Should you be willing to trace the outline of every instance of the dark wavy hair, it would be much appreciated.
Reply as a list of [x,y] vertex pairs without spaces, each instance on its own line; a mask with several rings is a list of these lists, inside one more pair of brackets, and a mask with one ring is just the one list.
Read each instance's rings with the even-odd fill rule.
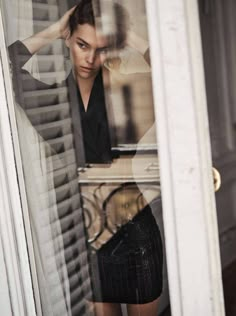
[[[69,24],[71,36],[76,29],[77,29],[78,25],[88,24],[95,27],[96,25],[96,18],[100,18],[103,13],[101,10],[98,0],[80,0],[75,9],[71,15],[69,19]],[[122,6],[116,2],[112,2],[112,9],[114,10],[115,24],[115,30],[112,30],[113,34],[110,35],[110,40],[116,48],[121,48],[125,45],[126,35],[127,37],[127,32],[130,26],[130,18],[128,13],[126,9]],[[109,4],[111,4],[111,0],[109,0]]]

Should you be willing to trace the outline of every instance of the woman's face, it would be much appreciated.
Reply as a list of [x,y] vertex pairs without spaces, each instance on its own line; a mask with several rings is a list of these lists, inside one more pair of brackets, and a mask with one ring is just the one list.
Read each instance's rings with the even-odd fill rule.
[[66,45],[70,50],[70,56],[75,74],[77,77],[84,79],[91,79],[95,78],[106,59],[106,56],[108,48],[108,41],[105,36],[100,34],[96,31],[94,27],[88,24],[84,24],[82,25],[78,25],[77,29],[73,33],[66,41]]

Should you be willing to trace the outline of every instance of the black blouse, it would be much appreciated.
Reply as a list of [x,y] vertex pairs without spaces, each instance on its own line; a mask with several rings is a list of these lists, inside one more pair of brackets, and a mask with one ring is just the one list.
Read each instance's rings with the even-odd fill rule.
[[84,164],[84,162],[91,163],[106,163],[111,162],[111,147],[108,121],[106,111],[102,72],[101,70],[95,79],[88,105],[87,111],[85,111],[79,88],[76,83],[71,71],[67,79],[60,84],[49,85],[34,78],[26,71],[22,69],[23,65],[33,56],[24,45],[22,42],[18,41],[9,46],[9,54],[12,66],[14,90],[17,101],[22,108],[26,109],[24,94],[24,87],[22,88],[23,83],[27,81],[27,90],[43,90],[54,89],[60,87],[68,87],[68,93],[70,108],[70,117],[71,115],[74,142],[77,164],[79,166]]
[[109,162],[111,161],[111,148],[108,123],[105,104],[104,89],[103,84],[102,73],[101,70],[95,79],[94,83],[89,100],[87,110],[85,110],[79,88],[77,88],[77,92],[79,108],[83,137],[86,162],[94,163]]

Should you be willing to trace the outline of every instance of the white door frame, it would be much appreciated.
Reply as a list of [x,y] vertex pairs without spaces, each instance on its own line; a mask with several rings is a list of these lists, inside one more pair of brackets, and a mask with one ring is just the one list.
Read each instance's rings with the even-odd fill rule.
[[[24,187],[23,173],[19,174],[20,168],[16,173],[16,165],[21,166],[20,152],[17,135],[17,129],[15,120],[14,109],[13,92],[6,47],[2,20],[1,7],[0,10],[0,236],[1,240],[0,245],[0,251],[2,251],[0,258],[0,275],[6,275],[2,280],[5,292],[0,292],[0,300],[3,310],[6,310],[6,316],[16,315],[19,316],[36,316],[35,297],[35,293],[33,293],[32,275],[33,269],[32,262],[30,266],[29,259],[30,245],[26,240],[26,235],[27,225],[23,219],[22,204],[27,206],[26,197],[20,194],[20,187]],[[15,152],[13,148],[13,141],[14,139]],[[10,117],[12,122],[10,127]]]
[[154,99],[161,171],[161,180],[163,200],[163,210],[170,298],[172,309],[172,316],[197,316],[201,315],[214,316],[224,316],[224,306],[222,286],[218,231],[212,173],[212,167],[204,76],[197,0],[146,0],[148,27],[149,27]]

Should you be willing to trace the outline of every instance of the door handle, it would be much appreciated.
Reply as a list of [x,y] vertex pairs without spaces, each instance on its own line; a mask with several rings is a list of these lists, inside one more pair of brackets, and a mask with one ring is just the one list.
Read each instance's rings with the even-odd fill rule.
[[221,186],[221,176],[219,172],[216,168],[213,167],[212,170],[213,174],[214,188],[215,192],[218,191]]

